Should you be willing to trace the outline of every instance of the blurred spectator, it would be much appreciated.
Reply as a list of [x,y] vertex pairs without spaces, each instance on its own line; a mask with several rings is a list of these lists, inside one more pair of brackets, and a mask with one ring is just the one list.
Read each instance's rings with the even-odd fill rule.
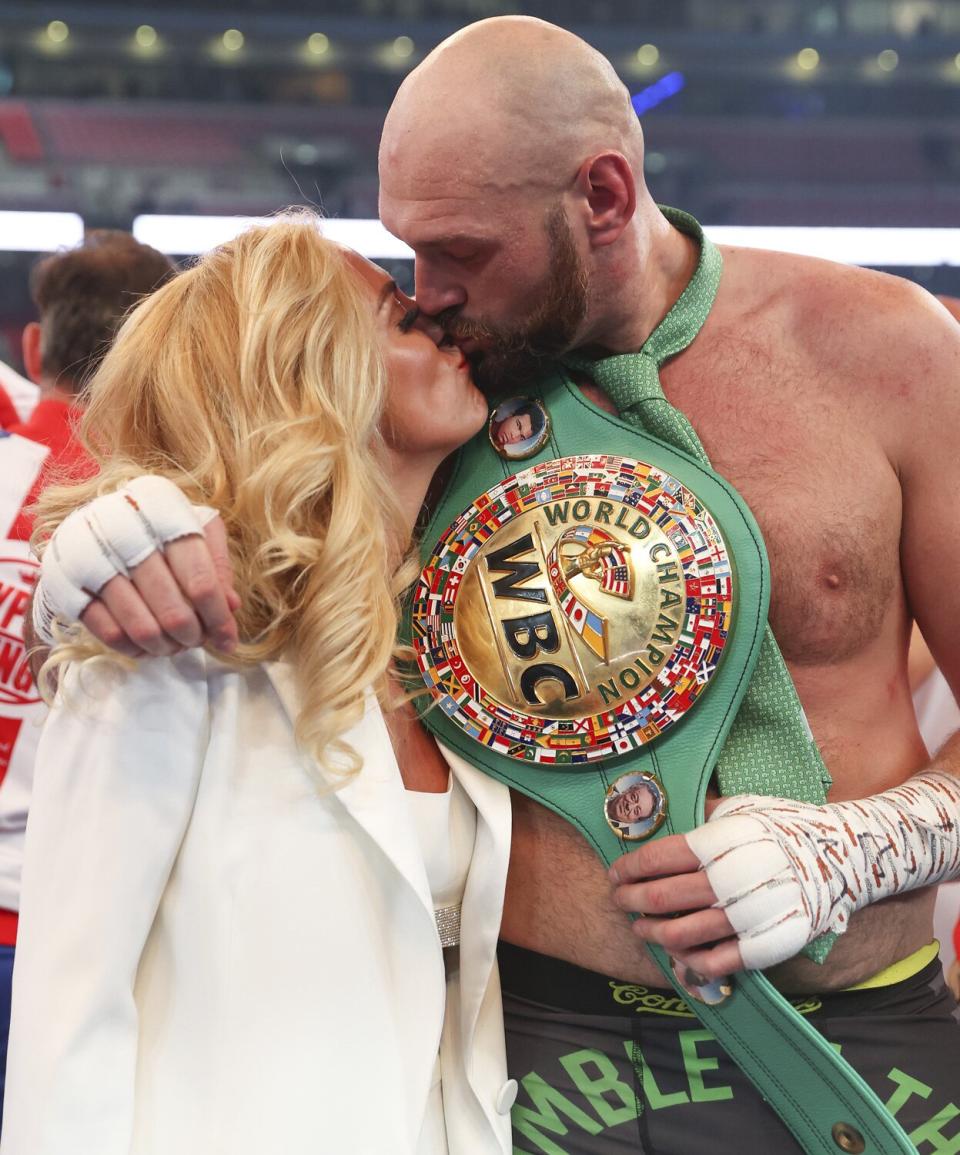
[[32,527],[31,507],[43,486],[55,477],[81,476],[91,468],[75,436],[74,423],[79,414],[82,385],[98,365],[127,310],[176,271],[170,259],[119,231],[90,232],[80,247],[46,257],[34,267],[29,287],[40,319],[27,325],[23,334],[23,361],[37,388],[37,399],[31,408],[26,389],[13,392],[14,420],[0,435],[0,659],[0,1108],[1,1112],[10,1006],[10,985],[16,934],[23,838],[31,786],[34,756],[44,710],[30,673],[24,644],[23,621],[37,569],[28,542]]

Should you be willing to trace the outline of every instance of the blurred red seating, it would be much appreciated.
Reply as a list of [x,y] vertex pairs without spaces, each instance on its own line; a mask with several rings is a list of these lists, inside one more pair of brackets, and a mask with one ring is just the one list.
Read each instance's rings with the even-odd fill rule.
[[22,101],[0,101],[0,137],[10,158],[15,161],[34,161],[42,159],[44,155],[43,144],[38,134],[29,109]]

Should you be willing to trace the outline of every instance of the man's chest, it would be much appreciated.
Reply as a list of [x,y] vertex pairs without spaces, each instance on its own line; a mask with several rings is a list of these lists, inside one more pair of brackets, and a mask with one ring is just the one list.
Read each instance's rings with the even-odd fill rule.
[[901,595],[899,560],[901,501],[899,482],[874,432],[870,417],[824,387],[809,388],[788,370],[768,365],[762,377],[741,365],[737,376],[715,370],[693,386],[686,374],[664,370],[663,381],[668,398],[682,407],[698,433],[715,469],[741,492],[761,527],[770,560],[772,580],[770,620],[786,659],[793,664],[828,665],[852,657],[878,635],[886,613]]

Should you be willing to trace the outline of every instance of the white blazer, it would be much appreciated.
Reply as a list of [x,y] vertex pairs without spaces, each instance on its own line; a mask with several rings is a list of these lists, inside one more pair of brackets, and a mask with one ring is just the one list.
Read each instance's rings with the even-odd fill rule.
[[65,679],[67,703],[54,708],[41,739],[28,831],[3,1127],[2,1155],[430,1155],[444,1148],[437,1082],[441,1068],[449,1155],[507,1155],[511,1150],[509,1111],[516,1084],[508,1083],[495,952],[509,852],[508,790],[445,751],[448,762],[479,810],[475,848],[463,905],[460,967],[446,977],[423,860],[385,724],[375,702],[348,738],[364,759],[363,770],[342,789],[321,794],[292,735],[297,706],[291,669],[279,662],[238,673],[195,650],[178,658],[144,660],[130,673],[111,667],[71,669]]

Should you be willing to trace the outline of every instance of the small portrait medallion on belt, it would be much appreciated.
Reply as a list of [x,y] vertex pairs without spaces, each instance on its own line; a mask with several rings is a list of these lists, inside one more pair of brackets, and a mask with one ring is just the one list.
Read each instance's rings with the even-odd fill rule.
[[667,798],[663,785],[655,775],[644,771],[637,771],[622,775],[608,788],[604,802],[604,815],[609,826],[617,836],[628,841],[639,841],[650,837],[659,829],[667,815]]
[[551,426],[548,412],[542,402],[535,398],[515,397],[503,401],[497,405],[491,413],[488,422],[488,437],[497,454],[507,460],[519,461],[533,456],[545,445],[550,435]]

